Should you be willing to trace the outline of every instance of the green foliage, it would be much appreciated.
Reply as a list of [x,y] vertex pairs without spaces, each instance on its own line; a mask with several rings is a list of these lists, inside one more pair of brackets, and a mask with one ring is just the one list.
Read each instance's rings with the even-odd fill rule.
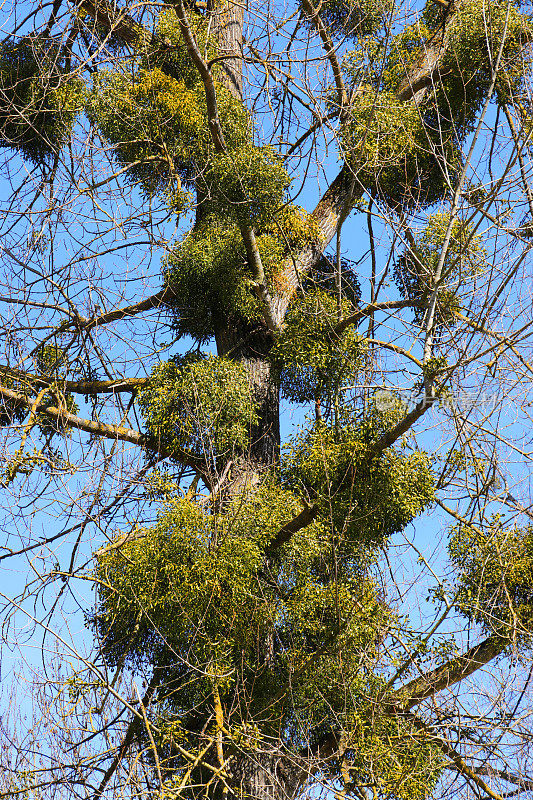
[[[247,265],[245,249],[236,224],[228,224],[218,217],[209,217],[196,225],[183,241],[174,248],[164,265],[166,285],[172,290],[171,307],[173,311],[175,326],[179,334],[189,334],[202,342],[213,336],[217,321],[224,319],[225,315],[235,313],[249,319],[256,318],[260,313],[259,303],[250,286],[252,276]],[[269,254],[277,259],[282,255],[278,245],[277,252],[271,245],[265,253],[264,243],[259,239],[258,244],[261,256],[266,256],[266,267]]]
[[[174,314],[174,324],[179,334],[189,334],[201,342],[211,338],[218,324],[232,314],[251,321],[262,318],[263,309],[252,287],[252,275],[247,264],[245,248],[238,227],[222,216],[210,215],[196,225],[183,241],[175,247],[164,265],[166,283],[172,291],[172,299],[168,302]],[[318,238],[316,225],[311,217],[295,206],[287,206],[268,218],[268,224],[257,226],[256,241],[266,275],[273,290],[278,292],[284,290],[282,269],[285,258],[305,244]]]
[[[41,399],[41,405],[58,407],[72,414],[77,414],[79,407],[72,393],[65,390],[63,381],[69,370],[69,362],[67,353],[58,344],[49,344],[41,346],[36,355],[36,366],[40,375],[53,378],[55,382],[50,385],[50,389]],[[39,413],[37,417],[40,430],[43,435],[48,436],[56,434],[68,435],[69,427],[63,424],[58,420],[53,420],[44,413]]]
[[384,715],[370,703],[362,702],[358,706],[352,730],[347,737],[347,747],[350,766],[348,772],[351,782],[358,786],[369,784],[382,796],[408,800],[428,797],[435,788],[444,766],[445,760],[440,750],[427,734],[417,729],[411,721]]
[[457,162],[457,154],[451,141],[440,142],[433,148],[428,143],[428,133],[419,109],[416,105],[399,100],[394,93],[384,90],[377,91],[368,85],[357,94],[351,105],[349,122],[345,125],[342,134],[343,155],[350,166],[355,170],[362,185],[379,195],[391,205],[409,206],[415,203],[425,205],[434,203],[441,197],[446,188],[443,165],[447,164],[447,170]]
[[[129,175],[132,180],[139,181],[149,194],[164,190],[177,178],[192,186],[201,172],[212,160],[214,153],[208,122],[204,87],[198,82],[192,84],[166,74],[160,68],[156,67],[150,70],[141,68],[131,75],[102,71],[95,78],[93,88],[88,100],[87,111],[90,120],[97,125],[103,136],[114,146],[116,157],[121,164],[130,166]],[[245,144],[249,134],[249,117],[241,102],[233,98],[222,85],[217,90],[218,110],[228,146],[235,149]]]
[[148,498],[156,502],[168,502],[178,496],[179,479],[177,482],[176,477],[167,471],[163,471],[156,468],[151,471],[144,481],[144,488]]
[[[142,55],[141,65],[149,70],[156,68],[164,68],[165,72],[191,88],[201,82],[197,67],[193,63],[180,32],[178,20],[174,8],[160,13],[155,32],[157,37],[155,47],[147,53]],[[190,29],[204,58],[208,60],[217,55],[216,44],[210,33],[210,27],[208,19],[196,14],[189,14],[188,21]],[[213,67],[215,77],[217,74],[217,63]],[[160,39],[165,42],[167,46],[161,46]]]
[[402,530],[430,505],[434,498],[434,482],[429,459],[425,453],[416,451],[408,455],[397,448],[389,448],[378,456],[370,454],[370,446],[403,415],[404,409],[391,407],[385,412],[371,411],[368,416],[359,420],[347,418],[341,424],[331,425],[320,423],[296,437],[286,455],[283,473],[289,486],[297,488],[311,501],[319,505],[321,516],[327,520],[339,537],[339,547],[350,557],[363,560],[374,551],[385,544],[392,534]]
[[[219,215],[228,224],[265,225],[282,202],[290,180],[281,160],[272,148],[255,146],[252,141],[251,119],[242,102],[234,97],[223,84],[216,82],[218,66],[214,66],[218,114],[227,148],[227,152],[215,153],[209,126],[204,86],[180,34],[175,12],[169,10],[160,16],[157,33],[167,43],[140,56],[131,74],[102,71],[96,76],[87,106],[88,116],[114,148],[118,161],[129,168],[129,179],[139,182],[148,194],[164,192],[173,208],[180,211],[188,200],[181,191],[181,182],[197,190],[209,203],[209,214]],[[192,14],[191,29],[199,47],[207,57],[214,52],[207,20]]]
[[502,634],[510,633],[523,640],[531,637],[533,630],[533,527],[505,529],[496,516],[491,525],[483,529],[472,528],[462,525],[453,529],[449,547],[450,558],[458,573],[456,603],[460,611],[470,619],[482,625],[488,632]]
[[[514,3],[500,2],[487,3],[483,0],[462,0],[453,11],[453,16],[447,27],[446,41],[440,71],[445,80],[435,81],[433,89],[421,108],[429,139],[436,143],[449,137],[461,142],[473,125],[492,81],[492,70],[502,47],[502,59],[498,73],[497,94],[500,102],[517,91],[523,77],[522,51],[525,44],[531,40],[532,32],[531,24]],[[442,14],[436,4],[429,2],[421,19],[404,29],[392,39],[389,51],[382,63],[384,68],[381,74],[382,87],[393,93],[418,63],[425,48],[434,45],[442,27]]]
[[533,30],[531,24],[514,3],[499,1],[488,3],[483,0],[468,0],[459,5],[452,21],[441,70],[446,76],[445,84],[438,83],[434,109],[429,108],[426,121],[429,126],[437,128],[446,136],[447,129],[460,139],[473,129],[477,115],[485,99],[492,80],[492,71],[501,47],[502,55],[496,87],[498,102],[505,102],[518,91],[524,75],[522,53],[525,44],[531,41]]
[[[434,11],[426,11],[422,19],[393,36],[387,49],[371,40],[363,43],[345,58],[346,73],[359,86],[351,108],[351,117],[344,128],[342,140],[343,154],[365,187],[374,191],[392,206],[430,205],[441,199],[447,191],[449,175],[460,167],[460,146],[473,127],[479,111],[486,98],[492,79],[492,69],[503,42],[502,58],[496,89],[497,100],[501,103],[518,92],[523,78],[522,49],[532,36],[531,24],[514,4],[505,2],[486,3],[482,0],[468,0],[458,4],[447,27],[446,44],[439,70],[444,80],[435,80],[432,89],[416,104],[398,100],[397,90],[422,63],[424,52],[436,46],[442,21]],[[360,87],[358,77],[360,65],[369,61],[371,84]]]
[[[451,236],[443,266],[437,301],[437,321],[442,324],[453,325],[455,312],[461,309],[459,292],[466,282],[471,281],[484,265],[487,255],[483,244],[481,235],[474,232],[472,225],[457,219],[452,222]],[[401,293],[410,300],[427,300],[434,287],[434,277],[440,258],[449,223],[449,215],[437,213],[429,216],[426,228],[415,240],[415,247],[405,252],[397,261],[394,272],[395,280]],[[421,323],[425,313],[425,308],[414,308],[415,319]]]
[[355,162],[364,166],[365,173],[371,174],[380,169],[384,171],[393,168],[412,157],[421,144],[421,129],[419,112],[415,106],[403,103],[396,98],[394,94],[380,91],[379,96],[369,87],[366,91],[360,92],[354,101],[351,110],[352,121],[344,133],[346,146]]
[[[427,736],[415,730],[408,721],[387,718],[374,711],[373,700],[383,689],[383,680],[374,673],[380,640],[391,614],[378,596],[375,585],[354,566],[351,554],[320,520],[297,532],[275,554],[268,550],[270,541],[301,506],[296,495],[268,479],[257,490],[234,495],[216,514],[184,500],[168,503],[155,526],[118,548],[111,548],[98,554],[95,576],[99,586],[99,607],[91,622],[97,630],[107,662],[114,666],[124,662],[135,670],[154,664],[163,690],[157,709],[158,744],[163,756],[174,741],[193,751],[197,746],[196,715],[212,708],[215,686],[225,710],[223,747],[229,762],[244,749],[250,753],[281,730],[288,747],[313,746],[334,733],[349,761],[348,778],[374,786],[381,794],[405,800],[425,797],[434,786],[443,765]],[[346,780],[347,768],[341,759],[328,762],[328,777]],[[179,771],[182,761],[174,754],[172,767]]]
[[[354,702],[368,693],[372,681],[371,674],[381,633],[387,622],[388,611],[378,600],[375,586],[363,577],[331,580],[321,585],[302,570],[299,580],[284,605],[284,619],[276,633],[285,651],[280,661],[285,679],[290,681],[291,672],[298,677],[292,683],[292,708],[287,719],[293,739],[309,740],[313,744],[349,724]],[[347,690],[351,696],[347,703]]]
[[[366,36],[376,32],[383,27],[393,8],[393,0],[367,0],[357,3],[352,0],[324,0],[318,6],[318,12],[322,21],[328,29],[331,36],[353,37]],[[308,24],[313,25],[312,19],[308,19]]]
[[284,244],[286,253],[299,252],[303,247],[312,243],[318,243],[322,235],[315,219],[304,209],[294,204],[286,204],[270,217],[264,228],[265,232],[269,232],[279,238]]
[[[336,259],[334,255],[323,254],[306,275],[303,281],[302,287],[305,292],[312,292],[317,288],[332,295],[337,296],[336,274],[337,270]],[[341,296],[343,303],[343,313],[346,306],[352,311],[360,305],[362,294],[361,286],[357,274],[357,266],[352,260],[341,258]]]
[[280,158],[271,147],[255,147],[250,142],[238,148],[218,154],[212,158],[199,183],[200,190],[210,199],[210,205],[215,213],[221,217],[241,224],[254,225],[268,222],[282,201],[290,180]]
[[47,376],[55,376],[59,377],[64,374],[68,366],[68,358],[66,352],[58,344],[48,344],[40,347],[36,356],[36,366],[40,375]]
[[149,435],[170,453],[181,454],[186,453],[195,458],[206,459],[210,463],[222,454],[228,454],[245,447],[249,438],[249,429],[257,420],[246,369],[240,364],[212,356],[202,359],[178,359],[160,364],[153,371],[149,382],[139,394],[139,403]]
[[[27,407],[5,397],[0,395],[0,427],[4,427],[9,426],[15,423],[22,423],[28,413]],[[6,369],[0,376],[0,381],[3,387],[11,390],[23,396],[27,395],[28,385],[20,381]]]
[[[352,380],[363,365],[364,343],[351,326],[339,335],[334,332],[338,321],[337,303],[335,297],[317,288],[292,303],[284,328],[272,351],[272,357],[280,373],[282,390],[286,397],[297,402],[325,400],[330,401],[347,380]],[[343,316],[348,315],[350,308],[345,301],[343,307]]]
[[0,140],[3,145],[19,149],[25,157],[37,165],[53,157],[70,138],[75,119],[83,104],[84,87],[81,81],[69,74],[70,70],[60,45],[51,39],[37,36],[33,38],[26,37],[16,41],[6,39],[0,46]]
[[[294,494],[269,481],[255,491],[234,496],[221,512],[210,513],[187,501],[170,502],[154,527],[118,549],[110,549],[98,555],[96,574],[99,585],[99,609],[93,620],[109,664],[119,664],[124,657],[134,669],[153,663],[165,685],[164,715],[167,719],[182,709],[198,709],[211,702],[213,682],[235,711],[225,724],[228,731],[260,719],[262,735],[272,735],[281,728],[290,737],[320,736],[338,728],[340,718],[347,719],[347,695],[359,696],[368,683],[368,670],[375,657],[375,648],[388,617],[387,609],[378,601],[373,583],[361,576],[338,578],[333,569],[331,544],[319,522],[308,526],[270,558],[266,569],[265,548],[300,505]],[[187,729],[187,714],[182,715],[183,731]]]
[[188,650],[191,663],[203,669],[209,664],[214,673],[221,676],[231,670],[228,660],[233,649],[249,649],[254,646],[259,629],[265,624],[266,614],[265,603],[255,597],[255,575],[260,565],[260,552],[253,539],[240,536],[235,532],[229,537],[224,521],[205,513],[196,504],[178,500],[161,518],[154,528],[146,531],[145,537],[103,555],[99,559],[97,577],[102,582],[100,592],[105,614],[97,619],[109,663],[119,663],[124,653],[132,663],[152,663],[180,673],[179,656]]
[[419,19],[414,24],[405,26],[400,32],[393,37],[387,53],[380,48],[378,64],[383,67],[379,77],[380,87],[394,94],[409,72],[420,60],[421,54],[434,32],[425,22],[424,19]]
[[5,464],[0,475],[0,487],[6,488],[12,483],[16,476],[21,474],[28,475],[32,473],[34,468],[42,464],[46,459],[41,450],[34,448],[32,452],[25,451],[23,446],[15,452],[14,456],[5,460]]

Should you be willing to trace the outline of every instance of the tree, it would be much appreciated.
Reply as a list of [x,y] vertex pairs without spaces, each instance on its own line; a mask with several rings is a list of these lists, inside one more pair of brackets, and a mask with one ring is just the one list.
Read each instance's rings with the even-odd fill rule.
[[[28,726],[13,713],[4,722],[3,797],[229,797],[282,800],[322,786],[339,798],[421,798],[454,792],[497,800],[532,790],[528,692],[533,605],[533,538],[527,494],[531,319],[528,282],[533,210],[531,182],[530,17],[515,0],[429,0],[424,8],[398,7],[388,0],[328,0],[242,6],[232,0],[120,5],[90,0],[68,5],[56,0],[37,8],[15,3],[7,13],[0,55],[0,137],[6,153],[2,225],[4,346],[1,378],[5,506],[3,561],[32,568],[24,589],[3,591],[6,644],[21,619],[32,644],[43,634],[43,671],[33,665],[35,716]],[[85,611],[86,634],[66,633],[77,610]],[[280,424],[280,416],[297,411],[295,432]],[[448,549],[430,541],[442,526]]]

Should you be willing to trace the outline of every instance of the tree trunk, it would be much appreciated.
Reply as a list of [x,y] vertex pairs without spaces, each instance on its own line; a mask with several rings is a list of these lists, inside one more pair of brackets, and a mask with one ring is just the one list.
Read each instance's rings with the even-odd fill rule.
[[217,43],[217,49],[219,56],[227,56],[221,63],[224,74],[223,82],[235,98],[242,99],[243,75],[243,42],[244,4],[231,2],[227,0],[223,0],[214,4],[212,19],[214,38]]
[[306,777],[301,767],[294,765],[282,755],[282,750],[281,746],[263,747],[263,750],[243,754],[234,759],[231,768],[231,786],[235,792],[236,796],[248,800],[291,800],[297,796],[301,789]]
[[250,469],[259,477],[261,473],[273,466],[279,458],[280,440],[279,407],[279,386],[270,364],[269,355],[273,342],[271,334],[264,328],[249,324],[241,319],[232,318],[219,325],[215,333],[218,355],[227,357],[243,365],[247,371],[254,395],[258,416],[258,423],[251,430],[249,450],[245,457]]

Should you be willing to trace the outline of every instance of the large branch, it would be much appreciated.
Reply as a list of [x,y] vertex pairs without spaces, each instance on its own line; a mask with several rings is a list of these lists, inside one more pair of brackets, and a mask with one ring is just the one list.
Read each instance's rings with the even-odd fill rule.
[[[364,189],[358,181],[355,173],[345,164],[322,197],[312,214],[320,232],[320,240],[302,249],[297,258],[288,259],[285,266],[281,283],[286,287],[284,294],[276,299],[275,306],[276,320],[278,327],[282,323],[292,296],[299,286],[301,279],[317,262],[335,234],[344,217],[355,201],[363,195]],[[448,28],[444,32],[438,33],[424,48],[417,63],[412,67],[396,91],[397,98],[403,102],[420,103],[437,76],[443,77],[439,70],[446,47]],[[453,17],[453,11],[449,11],[446,22],[447,27]]]
[[390,447],[414,425],[434,404],[438,398],[434,397],[423,397],[411,411],[391,429],[387,431],[369,447],[370,454],[377,456]]
[[93,18],[96,23],[114,36],[120,39],[126,44],[133,46],[141,44],[166,48],[170,47],[170,43],[164,39],[151,33],[138,23],[124,10],[110,4],[96,0],[81,0],[77,8]]
[[111,322],[135,316],[140,313],[164,306],[167,301],[171,299],[172,295],[170,287],[166,287],[155,294],[137,303],[107,312],[91,318],[87,318],[80,316],[74,320],[68,320],[58,327],[57,334],[60,334],[70,329],[77,329],[85,331],[89,331],[95,328],[102,326]]
[[155,452],[164,457],[171,457],[205,477],[205,471],[202,464],[185,453],[171,451],[161,445],[151,440],[138,431],[118,425],[109,424],[98,421],[86,419],[73,414],[63,408],[47,405],[41,402],[35,403],[34,399],[25,396],[6,387],[0,386],[0,396],[12,402],[18,407],[25,407],[34,414],[42,414],[53,420],[60,426],[65,426],[83,431],[100,437],[127,442]]
[[195,38],[190,28],[185,8],[181,0],[177,0],[174,4],[175,11],[181,34],[189,54],[199,74],[203,84],[205,93],[209,129],[214,146],[217,153],[226,151],[226,146],[218,112],[216,88],[210,69],[200,52]]
[[151,378],[118,378],[114,380],[107,380],[77,381],[31,374],[0,365],[0,375],[14,378],[17,382],[25,384],[29,387],[56,387],[63,391],[86,396],[111,393],[128,392],[134,392],[148,383]]
[[41,413],[63,426],[64,425],[107,438],[129,442],[143,447],[146,445],[145,438],[140,432],[117,425],[112,425],[79,417],[61,408],[41,403],[34,404],[33,400],[6,387],[0,386],[0,396],[6,398],[20,407],[24,407],[37,413]]
[[503,769],[497,769],[489,765],[481,766],[474,770],[477,775],[481,775],[489,777],[495,777],[518,786],[522,791],[533,791],[533,779],[515,774]]
[[335,234],[338,223],[345,212],[348,200],[353,191],[353,174],[348,167],[344,166],[329,187],[312,213],[313,218],[317,224],[320,232],[320,239],[305,246],[300,252],[296,258],[291,258],[286,261],[281,282],[286,287],[283,294],[274,298],[274,311],[276,323],[278,327],[282,324],[291,299],[300,284],[301,276],[305,275],[319,259]]
[[243,87],[243,33],[245,4],[236,0],[224,0],[224,2],[217,2],[211,12],[211,25],[217,53],[216,60],[222,67],[222,74],[220,80],[234,97],[242,101]]
[[441,691],[449,688],[453,685],[465,679],[500,655],[509,644],[510,640],[506,637],[490,636],[463,654],[413,680],[396,691],[393,697],[392,704],[404,710],[408,710],[419,703]]
[[[441,29],[425,44],[418,60],[411,68],[397,89],[396,94],[399,100],[406,101],[413,99],[417,102],[424,96],[425,92],[433,83],[437,77],[441,78],[445,75],[440,69],[443,54],[445,51],[447,30]],[[448,24],[452,16],[452,12],[448,12],[446,23]]]
[[503,800],[502,796],[491,788],[480,776],[480,771],[471,769],[461,756],[449,743],[446,739],[434,731],[431,726],[415,715],[411,713],[407,712],[404,717],[412,722],[415,728],[421,732],[447,756],[457,771],[476,785],[487,795],[494,800]]
[[[217,153],[226,152],[227,149],[218,113],[216,87],[210,68],[202,56],[188,22],[187,14],[182,0],[175,0],[174,6],[181,34],[189,54],[199,74],[204,86],[208,118],[208,123],[214,148]],[[271,331],[276,331],[277,325],[273,311],[273,304],[269,292],[262,262],[253,227],[244,223],[239,223],[239,228],[245,247],[248,264],[253,274],[255,292],[262,304],[266,324]]]
[[290,541],[293,535],[304,528],[310,525],[314,520],[318,513],[318,507],[315,505],[306,505],[304,509],[292,519],[283,525],[283,526],[276,534],[273,539],[269,544],[266,551],[268,556],[276,551],[284,544]]
[[[256,248],[248,230],[241,231],[256,279],[256,290],[264,306],[268,324],[271,329],[279,328],[283,322],[291,298],[298,287],[301,276],[306,274],[319,259],[335,234],[340,221],[355,199],[363,194],[363,188],[358,183],[356,176],[346,164],[341,169],[312,213],[320,233],[320,241],[305,246],[296,258],[287,259],[281,283],[286,287],[282,296],[270,299],[264,283],[261,264],[257,264]],[[437,34],[424,47],[417,62],[410,70],[397,89],[396,95],[400,101],[419,103],[439,73],[439,69],[446,46],[447,31],[454,12],[450,10],[447,16],[446,30]],[[163,47],[167,46],[165,41],[156,39],[123,11],[113,9],[105,3],[100,5],[93,0],[82,0],[80,8],[93,16],[98,23],[108,29],[128,43],[138,42],[140,38]],[[174,3],[186,45],[197,66],[206,87],[206,96],[209,101],[211,77],[208,66],[201,57],[190,34],[182,2]],[[208,114],[215,144],[220,144],[217,114]],[[240,95],[240,86],[235,92]],[[108,316],[105,321],[111,321]]]

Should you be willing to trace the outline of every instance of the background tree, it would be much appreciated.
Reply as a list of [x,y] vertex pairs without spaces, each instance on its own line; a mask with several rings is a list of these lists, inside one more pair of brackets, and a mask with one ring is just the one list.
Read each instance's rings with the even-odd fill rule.
[[[30,572],[25,586],[4,585],[4,642],[40,647],[42,665],[32,659],[5,694],[2,796],[289,798],[322,787],[340,797],[415,799],[457,793],[496,800],[531,791],[529,685],[533,603],[533,533],[529,512],[530,303],[529,263],[532,217],[529,57],[532,27],[526,8],[505,0],[431,0],[422,8],[378,0],[243,5],[229,1],[116,4],[86,0],[72,5],[57,0],[37,6],[16,2],[6,8],[0,59],[0,137],[5,150],[1,383],[5,506],[1,560]],[[16,691],[21,678],[32,681],[33,711]]]

